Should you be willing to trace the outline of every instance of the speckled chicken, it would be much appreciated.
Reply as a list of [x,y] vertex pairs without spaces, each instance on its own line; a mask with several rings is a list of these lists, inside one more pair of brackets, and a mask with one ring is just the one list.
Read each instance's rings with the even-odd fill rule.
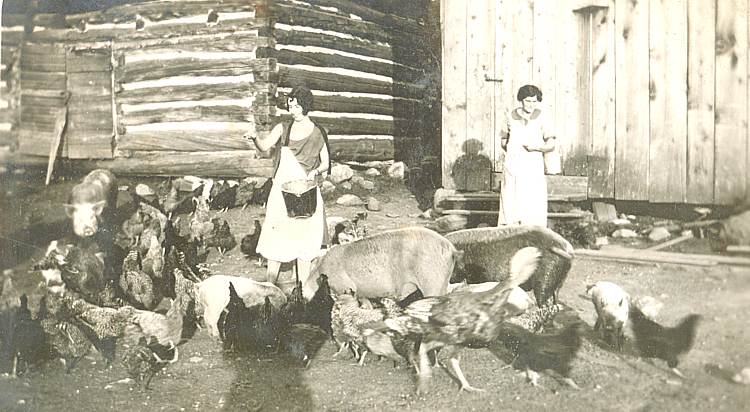
[[100,307],[92,304],[72,294],[66,294],[61,298],[66,310],[73,316],[84,324],[91,328],[92,332],[100,339],[122,337],[130,318],[136,309],[131,306],[125,306],[118,308]]
[[189,238],[191,242],[197,241],[201,241],[214,230],[214,225],[210,221],[208,200],[203,196],[193,197],[193,204],[196,206],[189,224]]
[[694,343],[698,324],[702,316],[696,314],[692,314],[685,317],[675,327],[668,327],[662,326],[645,316],[637,305],[630,305],[630,322],[633,332],[637,349],[644,358],[656,358],[665,360],[671,371],[681,377],[685,377],[677,368],[679,361],[679,356],[683,355],[691,349]]
[[427,392],[427,378],[431,378],[431,370],[428,353],[440,348],[447,354],[456,377],[461,381],[461,390],[481,390],[471,386],[464,376],[460,368],[457,353],[460,347],[479,344],[489,344],[497,337],[500,325],[504,319],[521,313],[516,306],[508,302],[508,298],[513,288],[528,279],[536,269],[541,253],[536,247],[527,247],[519,250],[511,259],[508,279],[488,291],[475,293],[461,291],[441,296],[425,298],[412,303],[404,309],[404,315],[385,319],[385,323],[390,329],[413,339],[422,339],[419,349],[418,392]]
[[236,240],[232,233],[229,225],[226,220],[219,218],[212,218],[213,229],[204,239],[206,247],[215,247],[222,255],[236,246],[237,244]]
[[102,255],[92,248],[83,248],[76,246],[72,246],[68,251],[61,268],[61,277],[66,286],[66,288],[79,294],[87,301],[100,306],[110,302],[104,302],[102,292],[104,291],[106,283],[104,274],[105,268],[104,261]]
[[508,318],[505,322],[519,326],[528,331],[536,333],[541,332],[545,326],[554,320],[554,318],[563,308],[561,304],[556,304],[540,307],[536,307],[529,309],[519,316]]
[[125,333],[131,341],[138,337],[144,336],[148,339],[155,338],[158,343],[166,346],[179,344],[182,338],[184,321],[187,314],[187,307],[189,303],[185,302],[181,299],[174,299],[166,314],[162,314],[150,311],[135,309],[129,319],[129,323],[126,328]]
[[148,390],[150,382],[156,373],[167,364],[176,362],[178,358],[178,350],[173,344],[165,346],[141,336],[137,343],[128,348],[124,353],[122,359],[122,363],[131,378],[135,380],[140,387],[142,391]]
[[163,281],[164,275],[164,266],[165,262],[164,255],[164,249],[158,237],[154,234],[152,234],[149,241],[147,249],[142,261],[143,270],[156,281]]
[[53,296],[51,297],[44,296],[40,304],[40,313],[41,319],[40,323],[45,335],[50,352],[53,357],[60,358],[64,361],[66,373],[70,372],[86,354],[90,351],[92,344],[85,332],[77,325],[78,322],[67,312],[61,303],[59,298]]
[[161,297],[157,298],[152,278],[142,269],[142,262],[139,251],[137,247],[132,246],[123,262],[121,275],[119,281],[120,288],[123,291],[128,302],[137,307],[144,309],[153,309],[158,303]]
[[364,330],[368,324],[384,320],[385,314],[383,310],[374,308],[373,309],[361,307],[356,297],[351,294],[342,294],[340,295],[334,295],[334,303],[332,313],[332,327],[334,339],[338,344],[340,349],[337,353],[341,352],[344,348],[349,347],[354,353],[358,361],[359,365],[363,365],[368,351],[365,342]]

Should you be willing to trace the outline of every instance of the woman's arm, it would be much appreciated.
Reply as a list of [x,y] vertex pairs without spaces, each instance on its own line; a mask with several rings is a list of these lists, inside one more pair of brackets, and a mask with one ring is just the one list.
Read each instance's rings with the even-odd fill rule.
[[328,152],[325,143],[321,149],[319,156],[320,158],[320,163],[317,167],[312,169],[308,174],[308,178],[311,179],[316,176],[321,175],[328,170],[329,164],[329,157]]
[[269,151],[278,141],[280,139],[283,132],[283,125],[280,123],[273,127],[273,128],[269,134],[264,138],[260,138],[256,136],[251,136],[245,135],[246,138],[250,138],[253,143],[258,150],[265,153]]

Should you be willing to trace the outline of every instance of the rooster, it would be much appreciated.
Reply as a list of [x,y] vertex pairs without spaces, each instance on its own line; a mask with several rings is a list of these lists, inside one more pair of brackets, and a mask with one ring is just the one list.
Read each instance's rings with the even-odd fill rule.
[[702,316],[696,314],[692,314],[684,318],[675,327],[667,327],[660,325],[647,317],[636,305],[630,305],[629,315],[637,349],[644,358],[657,358],[665,360],[673,373],[683,378],[685,377],[677,368],[679,361],[678,357],[686,353],[692,348],[695,338],[697,326]]
[[[393,361],[395,367],[403,359],[416,369],[417,367],[417,360],[415,356],[415,350],[417,343],[407,339],[400,334],[392,330],[386,328],[382,328],[381,322],[366,325],[363,330],[364,342],[368,349],[374,354],[380,357],[384,357]],[[385,314],[385,318],[393,318],[403,315],[403,309],[412,303],[424,297],[418,288],[416,291],[409,295],[401,301],[396,302],[388,298],[382,298],[379,302]]]
[[519,250],[511,259],[508,279],[486,292],[456,292],[441,296],[426,298],[415,302],[404,308],[404,315],[385,319],[385,326],[405,336],[414,339],[421,339],[419,350],[418,384],[417,391],[421,393],[426,391],[427,378],[431,378],[431,372],[428,353],[441,348],[446,352],[456,376],[461,384],[461,390],[476,391],[482,390],[470,385],[461,371],[457,354],[459,348],[465,346],[491,343],[498,335],[503,319],[520,314],[519,308],[507,301],[513,288],[526,281],[535,272],[541,253],[536,247],[526,247]]
[[142,269],[142,263],[139,251],[137,247],[131,247],[122,265],[122,272],[119,281],[120,287],[124,293],[126,298],[131,304],[144,309],[153,309],[158,303],[160,299],[157,298],[152,278]]
[[[163,367],[167,364],[176,362],[178,358],[178,349],[172,344],[165,346],[141,336],[137,343],[126,350],[123,356],[122,363],[131,378],[139,384],[142,391],[146,391],[154,375]],[[172,356],[171,360],[165,357]]]
[[248,234],[242,238],[240,246],[240,250],[249,258],[253,259],[256,258],[258,259],[257,266],[260,266],[261,262],[261,255],[256,251],[262,228],[261,224],[259,219],[254,219],[254,229],[252,233]]
[[223,255],[228,251],[235,247],[237,243],[226,220],[218,218],[212,218],[213,230],[204,238],[206,247],[216,247],[220,254]]
[[581,322],[575,323],[558,332],[542,333],[534,333],[518,325],[505,321],[501,326],[498,338],[516,357],[516,363],[526,371],[526,375],[533,386],[538,386],[538,371],[550,369],[559,374],[564,382],[573,388],[580,389],[576,383],[570,378],[571,363],[580,348],[582,342],[581,335]]

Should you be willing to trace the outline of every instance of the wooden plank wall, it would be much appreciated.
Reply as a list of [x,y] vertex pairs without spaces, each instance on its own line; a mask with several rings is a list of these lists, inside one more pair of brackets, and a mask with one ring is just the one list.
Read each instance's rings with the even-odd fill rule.
[[18,108],[20,104],[20,47],[23,37],[23,23],[25,16],[16,14],[2,13],[0,17],[2,21],[0,36],[1,47],[0,54],[0,146],[16,146],[20,114]]
[[[424,98],[429,88],[440,88],[425,74],[428,50],[424,43],[426,38],[424,25],[418,22],[419,14],[426,12],[426,3],[422,1],[411,2],[411,9],[416,11],[416,16],[392,12],[384,2],[336,0],[303,1],[275,0],[273,4],[275,47],[269,56],[275,58],[278,64],[278,88],[281,98],[297,84],[306,84],[313,92],[316,102],[310,117],[328,129],[333,159],[360,160],[391,159],[406,156],[395,148],[414,145],[404,142],[419,142],[424,135]],[[289,115],[282,107],[269,114],[264,127],[269,128]]]

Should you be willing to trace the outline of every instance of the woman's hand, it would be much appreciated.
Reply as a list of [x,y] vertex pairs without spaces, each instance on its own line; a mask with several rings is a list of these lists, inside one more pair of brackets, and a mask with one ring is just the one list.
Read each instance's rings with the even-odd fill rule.
[[523,146],[525,150],[529,151],[527,152],[541,151],[541,147],[540,146],[528,144],[524,144]]
[[319,175],[319,171],[317,169],[313,169],[308,173],[307,178],[309,180],[315,180],[315,178]]

